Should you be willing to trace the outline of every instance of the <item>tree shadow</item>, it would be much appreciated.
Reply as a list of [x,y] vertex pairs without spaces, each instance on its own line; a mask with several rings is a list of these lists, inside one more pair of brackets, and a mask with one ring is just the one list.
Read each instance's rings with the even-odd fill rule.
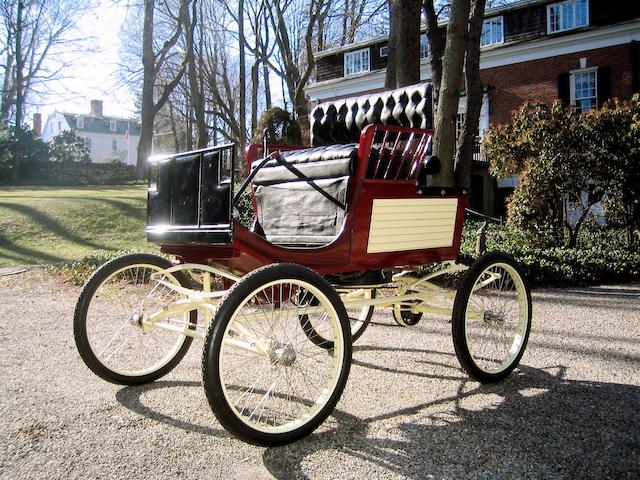
[[[306,458],[326,455],[338,448],[341,456],[347,455],[384,468],[391,475],[420,479],[425,478],[637,478],[640,473],[640,437],[637,432],[640,421],[640,388],[632,385],[566,380],[563,367],[539,369],[521,367],[510,378],[497,385],[485,386],[466,380],[460,380],[456,395],[367,418],[348,418],[334,431],[315,434],[295,444],[266,450],[263,455],[264,466],[277,478],[309,478],[303,468]],[[371,425],[389,419],[401,420],[390,439],[366,435]],[[434,406],[451,404],[451,408],[445,412]]]
[[71,242],[87,246],[95,249],[112,251],[114,249],[91,241],[83,238],[70,231],[64,226],[56,220],[34,208],[24,205],[5,203],[0,201],[0,207],[7,208],[30,218],[42,225],[43,227],[57,235]]
[[[337,409],[315,433],[291,445],[265,449],[262,455],[265,467],[276,478],[311,478],[305,469],[313,459],[324,458],[320,466],[330,469],[326,475],[340,475],[339,465],[332,461],[338,453],[343,462],[345,455],[383,469],[386,475],[413,478],[637,478],[640,473],[640,434],[640,387],[613,383],[569,380],[563,366],[540,368],[521,366],[507,379],[499,384],[482,386],[460,375],[433,375],[428,372],[434,365],[457,371],[451,364],[431,361],[433,357],[453,354],[414,348],[395,348],[360,346],[360,352],[380,350],[398,353],[426,355],[429,368],[423,373],[401,368],[391,368],[369,361],[355,360],[354,365],[395,374],[438,378],[449,383],[451,394],[431,395],[432,400],[382,412],[365,418]],[[183,419],[145,404],[143,397],[146,393],[165,388],[202,388],[198,381],[159,381],[148,385],[123,388],[116,393],[117,402],[138,414],[181,429],[218,438],[230,437],[223,429]],[[393,422],[391,433],[380,435],[376,426],[384,425],[385,430],[389,422]]]
[[6,252],[0,252],[0,256],[13,260],[19,263],[29,262],[32,258],[36,258],[44,262],[55,263],[66,260],[60,257],[28,248],[17,245],[11,240],[0,234],[0,245],[10,251],[12,253]]
[[633,311],[640,311],[640,305],[635,305],[634,299],[640,298],[640,290],[627,289],[618,293],[598,293],[607,290],[599,288],[572,289],[542,290],[533,291],[537,299],[543,300],[545,304],[561,306],[584,307],[600,310],[622,309]]

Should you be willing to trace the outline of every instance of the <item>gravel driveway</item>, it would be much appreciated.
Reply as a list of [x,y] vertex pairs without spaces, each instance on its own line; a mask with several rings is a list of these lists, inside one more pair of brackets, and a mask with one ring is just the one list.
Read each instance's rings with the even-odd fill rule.
[[640,287],[600,288],[534,291],[534,327],[520,368],[501,384],[485,387],[466,379],[455,358],[448,321],[429,317],[413,328],[397,328],[386,311],[378,314],[355,348],[353,365],[347,387],[334,415],[313,435],[291,446],[271,449],[252,447],[230,437],[219,425],[208,407],[200,379],[200,343],[196,341],[181,365],[161,381],[142,387],[113,386],[95,377],[80,360],[72,338],[72,311],[79,289],[58,283],[56,279],[37,270],[0,278],[0,477],[5,478],[368,478],[638,478],[640,474]]

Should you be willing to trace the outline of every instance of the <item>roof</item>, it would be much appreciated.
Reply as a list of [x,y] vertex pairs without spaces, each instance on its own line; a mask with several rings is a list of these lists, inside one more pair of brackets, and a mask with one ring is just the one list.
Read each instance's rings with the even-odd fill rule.
[[[123,135],[128,129],[130,135],[140,135],[140,123],[135,119],[131,119],[116,117],[106,117],[108,116],[97,117],[89,115],[84,115],[68,113],[62,113],[70,128],[80,131],[99,133]],[[80,116],[84,119],[84,128],[77,128],[77,120]],[[110,125],[112,121],[116,121],[116,131],[111,131]]]
[[[388,35],[371,38],[358,42],[336,47],[314,53],[314,57],[317,59],[348,51],[355,50],[383,42],[388,40]],[[513,3],[492,8],[486,10],[484,17],[489,18],[507,12],[541,4],[552,3],[552,0],[522,0]],[[448,23],[448,19],[439,21],[439,26],[444,26]],[[421,32],[426,32],[426,26],[421,26]]]

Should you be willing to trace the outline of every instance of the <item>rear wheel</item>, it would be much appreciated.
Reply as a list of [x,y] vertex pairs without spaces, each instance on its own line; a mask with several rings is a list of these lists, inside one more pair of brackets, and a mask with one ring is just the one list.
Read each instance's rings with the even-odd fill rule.
[[[350,325],[351,339],[353,343],[363,334],[369,324],[374,312],[374,305],[358,307],[349,307],[349,302],[346,302],[345,307]],[[333,344],[331,340],[323,336],[314,326],[314,320],[307,315],[300,315],[300,321],[301,327],[309,339],[314,343],[322,348],[333,348]],[[345,294],[356,300],[366,300],[376,298],[376,289],[361,289],[353,291],[346,291]],[[304,305],[304,290],[298,293],[298,301],[300,306]]]
[[[411,326],[415,326],[421,319],[423,315],[422,312],[414,313],[407,309],[408,308],[406,305],[396,304],[393,307],[393,315],[395,322],[399,325],[404,327]],[[416,293],[414,290],[407,290],[406,292],[407,294]]]
[[[178,332],[159,328],[142,329],[145,317],[182,298],[180,294],[163,284],[151,279],[151,275],[170,268],[172,263],[162,257],[146,254],[131,254],[114,259],[98,269],[86,284],[77,303],[74,316],[74,334],[77,347],[83,361],[97,376],[114,383],[132,385],[150,382],[166,374],[176,366],[187,352],[193,339],[182,332],[195,328],[198,312],[178,313],[167,317],[163,322],[172,325]],[[180,272],[162,274],[158,280],[178,286],[188,286],[189,282]]]
[[[206,336],[203,357],[203,381],[209,403],[218,420],[230,433],[247,442],[265,446],[284,445],[306,436],[321,424],[332,412],[346,384],[351,360],[351,340],[346,312],[338,294],[322,277],[305,267],[289,264],[273,264],[257,270],[245,276],[229,290],[219,305]],[[304,315],[312,320],[320,335],[333,345],[330,349],[312,342],[303,329],[299,318]]]
[[518,265],[512,257],[503,253],[491,252],[479,258],[469,269],[462,285],[455,298],[452,321],[452,334],[456,354],[464,370],[473,378],[483,383],[493,383],[506,378],[518,364],[525,350],[531,325],[531,293]]

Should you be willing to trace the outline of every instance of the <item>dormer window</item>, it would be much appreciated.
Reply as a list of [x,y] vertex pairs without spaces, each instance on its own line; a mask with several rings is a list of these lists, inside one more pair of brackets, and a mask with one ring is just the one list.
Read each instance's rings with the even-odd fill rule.
[[483,47],[504,43],[504,38],[503,17],[499,16],[485,20],[484,19],[480,44]]
[[110,132],[116,132],[117,130],[117,122],[114,120],[110,120],[109,125]]
[[560,3],[551,4],[547,6],[547,33],[551,34],[586,26],[589,24],[589,7],[588,0],[568,0]]
[[84,129],[84,117],[81,116],[77,118],[77,129]]
[[344,66],[345,76],[353,75],[362,72],[366,72],[370,70],[370,49],[368,48],[345,53],[344,60]]

